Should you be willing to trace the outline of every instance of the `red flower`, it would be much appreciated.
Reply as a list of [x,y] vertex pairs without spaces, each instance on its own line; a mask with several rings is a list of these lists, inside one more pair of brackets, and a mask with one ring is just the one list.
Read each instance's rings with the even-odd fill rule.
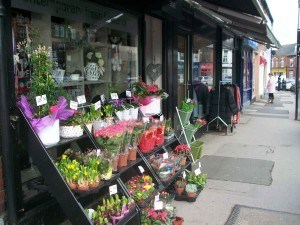
[[153,84],[154,85],[149,85],[146,89],[147,92],[151,92],[155,93],[159,90],[158,86]]

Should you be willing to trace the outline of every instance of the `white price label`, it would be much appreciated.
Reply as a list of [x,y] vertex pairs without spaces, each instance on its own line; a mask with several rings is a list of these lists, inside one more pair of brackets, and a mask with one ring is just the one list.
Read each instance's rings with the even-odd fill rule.
[[132,95],[131,91],[126,91],[126,97],[131,98],[132,96]]
[[183,179],[187,178],[186,177],[186,173],[187,172],[183,171]]
[[74,110],[77,110],[78,108],[78,102],[72,101],[71,99],[70,104],[70,108]]
[[197,177],[200,173],[201,175],[201,171],[199,167],[198,170],[197,168],[194,172]]
[[143,117],[143,122],[146,123],[150,121],[149,118],[150,117]]
[[97,101],[94,106],[96,111],[98,109],[101,107],[101,102],[99,101]]
[[162,114],[160,117],[160,118],[161,123],[164,119],[164,116]]
[[99,149],[96,150],[96,155],[99,156],[101,155],[101,150]]
[[201,162],[199,162],[199,168],[201,168]]
[[168,153],[166,152],[167,153],[163,153],[163,159],[168,159]]
[[46,95],[41,95],[43,96],[36,96],[36,102],[37,106],[39,106],[43,105],[47,103],[47,100]]
[[111,93],[110,96],[111,94],[111,99],[115,100],[120,98],[117,97],[119,96],[118,95],[117,93]]
[[118,193],[117,192],[117,185],[116,184],[109,187],[110,196],[111,195]]
[[163,208],[163,202],[161,201],[155,201],[154,204],[154,210],[162,210]]
[[139,169],[142,174],[145,172],[144,168],[142,166],[138,166]]
[[156,201],[154,202],[159,201],[159,195],[160,194],[156,195],[154,201]]
[[80,95],[82,96],[77,96],[77,99],[79,104],[83,104],[87,102],[86,101],[85,95]]
[[104,103],[105,101],[105,97],[103,93],[100,97],[101,98],[101,102]]

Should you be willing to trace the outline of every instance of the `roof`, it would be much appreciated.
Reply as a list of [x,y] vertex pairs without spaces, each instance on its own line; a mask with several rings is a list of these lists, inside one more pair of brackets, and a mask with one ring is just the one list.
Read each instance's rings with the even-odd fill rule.
[[275,55],[280,56],[287,56],[296,55],[296,50],[297,44],[295,43],[292,44],[282,45],[282,47],[277,50],[275,54]]

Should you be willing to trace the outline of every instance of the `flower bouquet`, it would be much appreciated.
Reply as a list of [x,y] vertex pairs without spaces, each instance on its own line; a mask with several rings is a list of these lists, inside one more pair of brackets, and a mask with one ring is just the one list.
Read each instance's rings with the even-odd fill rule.
[[153,192],[155,189],[154,187],[155,185],[152,180],[152,178],[148,175],[137,175],[135,176],[125,183],[125,185],[128,191],[131,196],[138,204],[142,204]]
[[181,165],[185,165],[186,164],[186,160],[188,155],[191,154],[191,150],[189,146],[184,144],[180,144],[176,146],[174,150],[175,152],[178,156],[178,157],[182,158]]
[[145,130],[144,130],[143,134],[142,134],[140,142],[138,146],[142,153],[148,153],[153,149],[154,149],[156,141],[156,134],[157,130],[156,127],[151,127],[153,128],[149,128]]
[[86,59],[86,65],[84,69],[84,73],[87,80],[89,80],[93,81],[98,80],[100,76],[103,76],[105,71],[104,62],[102,55],[100,51],[97,51],[93,48],[91,48],[86,51],[86,56],[85,61]]

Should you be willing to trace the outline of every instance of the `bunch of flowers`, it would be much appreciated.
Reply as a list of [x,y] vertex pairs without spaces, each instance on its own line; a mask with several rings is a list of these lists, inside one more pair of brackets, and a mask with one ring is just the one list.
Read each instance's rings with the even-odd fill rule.
[[152,102],[152,97],[161,97],[162,99],[166,98],[166,96],[164,90],[164,89],[157,87],[159,86],[155,84],[147,85],[146,83],[142,82],[137,82],[132,85],[132,91],[134,100],[138,102],[143,105],[146,105]]
[[86,54],[86,59],[87,63],[96,63],[100,69],[101,76],[102,75],[103,75],[105,71],[104,65],[104,61],[102,57],[102,55],[100,51],[96,51],[95,49],[90,49]]
[[195,103],[196,105],[196,101],[193,100],[189,98],[188,99],[182,100],[182,105],[181,110],[186,111],[192,111],[194,108]]
[[186,155],[191,152],[191,150],[189,146],[185,144],[180,144],[176,146],[174,150],[178,155]]
[[116,155],[118,154],[123,142],[124,138],[125,130],[125,126],[119,123],[117,123],[104,128],[100,130],[96,130],[94,133],[96,140],[102,148],[106,150],[109,155],[115,154]]
[[136,175],[136,176],[132,178],[127,182],[126,181],[125,185],[131,196],[134,200],[138,202],[142,202],[146,200],[152,193],[155,189],[154,187],[155,185],[152,180],[152,178],[148,175]]
[[196,124],[194,124],[196,128],[200,128],[202,126],[206,125],[206,120],[202,119],[204,120],[198,118],[195,123]]

